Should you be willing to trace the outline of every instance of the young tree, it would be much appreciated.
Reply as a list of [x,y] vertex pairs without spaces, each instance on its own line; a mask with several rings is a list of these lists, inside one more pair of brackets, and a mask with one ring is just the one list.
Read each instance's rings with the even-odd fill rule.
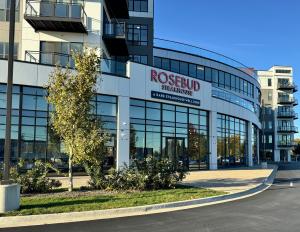
[[47,99],[49,103],[53,105],[55,110],[51,114],[51,124],[53,129],[58,135],[64,143],[69,157],[69,191],[73,191],[73,176],[72,167],[74,162],[78,163],[88,161],[93,162],[103,158],[99,154],[102,150],[107,139],[106,133],[102,130],[100,121],[92,114],[93,108],[91,101],[95,95],[96,91],[97,77],[97,73],[99,70],[99,63],[95,50],[85,50],[81,53],[74,53],[73,58],[75,62],[75,70],[65,69],[57,67],[50,77],[47,87],[48,91],[48,95]]

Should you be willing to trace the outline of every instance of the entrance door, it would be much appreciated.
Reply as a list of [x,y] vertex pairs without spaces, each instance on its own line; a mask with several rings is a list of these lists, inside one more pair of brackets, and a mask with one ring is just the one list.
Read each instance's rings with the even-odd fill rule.
[[166,140],[166,157],[173,161],[177,161],[182,162],[185,166],[186,164],[186,155],[185,138],[181,138],[167,137]]

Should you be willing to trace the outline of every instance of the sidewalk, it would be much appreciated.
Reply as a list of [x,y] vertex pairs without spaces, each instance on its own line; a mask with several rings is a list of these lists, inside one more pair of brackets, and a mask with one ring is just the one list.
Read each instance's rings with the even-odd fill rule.
[[[273,169],[272,168],[266,169],[262,169],[259,167],[250,168],[244,167],[246,168],[232,169],[217,170],[207,171],[198,171],[190,172],[187,177],[183,182],[184,184],[189,185],[211,189],[231,193],[235,193],[247,190],[255,187],[262,183],[271,173]],[[88,186],[89,176],[74,176],[74,188],[79,188],[82,186]],[[62,181],[62,188],[68,188],[68,177],[60,177],[55,179]]]
[[186,179],[183,182],[184,184],[189,185],[211,189],[231,193],[235,193],[245,191],[258,186],[270,175],[274,168],[271,167],[267,169],[262,169],[259,167],[249,168],[245,168],[233,169],[220,170],[202,171],[190,172]]

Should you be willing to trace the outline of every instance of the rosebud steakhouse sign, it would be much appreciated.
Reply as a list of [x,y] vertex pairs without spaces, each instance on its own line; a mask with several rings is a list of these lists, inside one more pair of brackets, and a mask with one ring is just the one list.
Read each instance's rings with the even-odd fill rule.
[[[161,90],[177,94],[176,93],[185,95],[189,96],[193,96],[193,93],[198,92],[200,89],[200,84],[198,81],[180,76],[172,74],[168,74],[165,72],[158,72],[152,68],[151,73],[151,81],[156,83],[161,84]],[[200,106],[200,100],[176,95],[172,94],[162,93],[164,92],[151,91],[151,97],[159,99],[164,100],[179,102],[185,104],[189,104],[193,105]]]
[[172,74],[168,74],[164,72],[156,72],[158,71],[152,69],[151,72],[151,81],[153,82],[160,83],[161,85],[161,89],[164,90],[171,92],[176,93],[192,96],[193,96],[193,92],[198,92],[200,89],[200,84],[198,81]]

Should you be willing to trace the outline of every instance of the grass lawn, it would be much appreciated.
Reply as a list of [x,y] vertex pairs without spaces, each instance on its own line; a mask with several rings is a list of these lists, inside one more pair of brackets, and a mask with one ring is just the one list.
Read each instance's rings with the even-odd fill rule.
[[0,215],[3,216],[30,215],[43,214],[86,211],[93,210],[100,210],[118,208],[138,206],[170,202],[195,199],[221,195],[226,193],[200,188],[184,187],[180,187],[176,189],[154,191],[142,192],[114,193],[104,193],[102,192],[90,194],[80,195],[73,194],[68,196],[68,193],[52,194],[32,196],[25,196],[21,198],[21,206],[19,210]]

